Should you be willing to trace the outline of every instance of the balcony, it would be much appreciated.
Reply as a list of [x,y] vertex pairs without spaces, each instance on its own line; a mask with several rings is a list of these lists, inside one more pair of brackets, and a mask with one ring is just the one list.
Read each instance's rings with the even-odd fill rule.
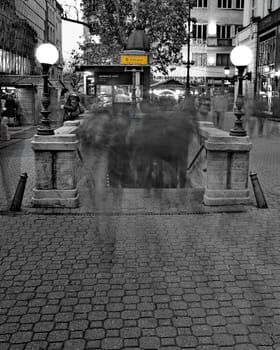
[[205,39],[200,38],[196,39],[192,38],[194,39],[191,39],[191,45],[196,46],[206,46],[207,42],[207,40]]
[[217,46],[217,37],[208,37],[207,40],[207,46]]
[[233,41],[230,37],[230,39],[222,39],[215,37],[208,37],[207,40],[207,46],[214,47],[216,46],[231,47],[233,46]]
[[232,39],[217,39],[217,46],[232,47]]

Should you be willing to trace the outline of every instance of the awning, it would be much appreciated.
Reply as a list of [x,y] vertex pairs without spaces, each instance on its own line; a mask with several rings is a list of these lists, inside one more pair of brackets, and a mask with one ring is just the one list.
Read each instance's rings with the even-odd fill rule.
[[25,86],[30,85],[28,86],[38,85],[42,84],[42,77],[39,75],[0,75],[0,86],[14,86],[12,87],[21,86]]
[[185,84],[182,83],[174,79],[169,79],[171,80],[161,81],[150,85],[152,89],[157,88],[184,88]]
[[[33,86],[39,86],[43,84],[43,79],[41,75],[1,75],[0,73],[0,86],[14,87]],[[61,88],[64,86],[57,80],[49,80],[50,86],[53,87],[57,88]]]

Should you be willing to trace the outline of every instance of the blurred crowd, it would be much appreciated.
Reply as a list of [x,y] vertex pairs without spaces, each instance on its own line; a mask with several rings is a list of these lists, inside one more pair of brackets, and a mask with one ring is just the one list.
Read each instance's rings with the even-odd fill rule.
[[197,131],[197,112],[192,95],[187,98],[171,108],[166,109],[166,105],[153,104],[146,102],[134,105],[130,104],[127,111],[122,110],[115,113],[112,109],[104,108],[95,109],[91,113],[87,111],[87,116],[79,130],[79,136],[81,143],[81,151],[85,160],[86,176],[90,179],[95,172],[98,163],[102,160],[105,172],[93,181],[98,182],[101,176],[112,187],[167,187],[172,188],[188,186],[186,173],[188,162],[188,147]]

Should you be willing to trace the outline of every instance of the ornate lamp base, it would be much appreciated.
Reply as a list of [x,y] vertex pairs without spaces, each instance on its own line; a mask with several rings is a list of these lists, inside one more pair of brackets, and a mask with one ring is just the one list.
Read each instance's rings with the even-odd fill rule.
[[[237,108],[234,113],[236,117],[235,123],[233,129],[230,130],[229,135],[234,136],[247,136],[247,132],[246,131],[243,127],[243,124],[241,119],[244,114],[242,110],[243,105],[244,103],[242,93],[240,93],[237,98],[236,100],[236,104]],[[242,80],[241,83],[242,85]]]
[[247,136],[247,134],[246,130],[238,129],[233,128],[233,129],[230,130],[229,135],[232,136]]
[[54,135],[54,130],[51,128],[46,128],[38,127],[37,130],[37,135],[41,135],[45,136],[50,135]]

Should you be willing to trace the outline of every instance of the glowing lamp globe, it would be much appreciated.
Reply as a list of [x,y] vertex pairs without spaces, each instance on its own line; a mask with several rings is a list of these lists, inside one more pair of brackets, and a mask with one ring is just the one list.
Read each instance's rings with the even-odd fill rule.
[[36,57],[38,61],[42,64],[45,64],[52,65],[57,62],[57,61],[59,57],[59,53],[56,47],[52,44],[48,43],[44,43],[39,46],[36,51]]
[[224,73],[227,77],[230,73],[230,69],[227,65],[225,68],[224,66]]
[[250,48],[244,45],[242,45],[235,47],[231,52],[230,57],[232,64],[237,67],[240,66],[246,66],[251,63],[253,56],[252,52]]

